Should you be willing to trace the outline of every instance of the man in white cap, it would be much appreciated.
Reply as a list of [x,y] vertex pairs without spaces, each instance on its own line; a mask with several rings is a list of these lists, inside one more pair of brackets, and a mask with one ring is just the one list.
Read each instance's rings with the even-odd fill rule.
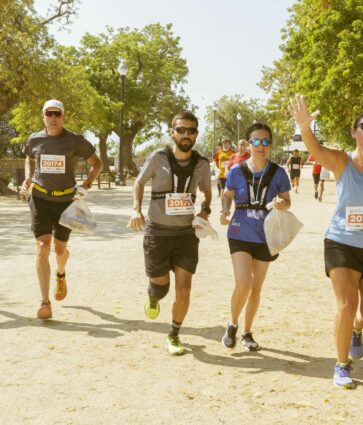
[[[73,199],[86,196],[89,189],[102,170],[102,162],[95,152],[94,146],[81,135],[72,132],[64,128],[64,105],[60,100],[50,99],[43,105],[43,118],[45,129],[31,135],[25,147],[26,158],[25,163],[25,179],[22,185],[22,191],[27,192],[31,189],[30,205],[32,229],[36,238],[37,248],[36,268],[42,299],[37,315],[39,319],[45,320],[52,317],[52,309],[49,297],[50,277],[51,273],[49,259],[51,244],[53,238],[57,265],[56,284],[54,295],[56,300],[63,300],[67,294],[67,286],[65,276],[65,268],[69,255],[67,244],[71,230],[59,224],[59,219],[63,211],[71,204]],[[78,157],[85,159],[91,166],[87,178],[81,185],[76,187],[75,172]]]

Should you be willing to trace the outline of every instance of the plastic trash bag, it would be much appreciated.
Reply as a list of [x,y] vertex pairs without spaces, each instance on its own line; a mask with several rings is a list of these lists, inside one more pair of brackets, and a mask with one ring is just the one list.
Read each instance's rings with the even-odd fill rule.
[[289,245],[303,226],[303,225],[293,213],[285,210],[278,210],[273,207],[273,202],[266,205],[266,209],[272,209],[265,219],[264,224],[264,231],[269,251],[272,256],[276,254]]
[[217,239],[218,236],[217,233],[208,220],[203,219],[202,217],[197,216],[192,220],[192,225],[195,229],[195,233],[196,237],[200,239],[205,237],[210,235],[213,239]]
[[68,208],[64,210],[60,218],[59,223],[64,226],[74,231],[90,235],[94,233],[97,224],[86,203],[84,199],[81,199],[74,201],[70,204]]
[[330,178],[330,171],[327,169],[323,167],[322,168],[320,174],[320,179],[323,180],[329,180]]

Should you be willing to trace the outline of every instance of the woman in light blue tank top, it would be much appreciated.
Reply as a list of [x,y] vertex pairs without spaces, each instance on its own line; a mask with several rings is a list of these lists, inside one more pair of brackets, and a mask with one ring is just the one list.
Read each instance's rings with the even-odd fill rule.
[[349,357],[356,359],[363,357],[363,343],[362,339],[363,317],[363,112],[357,117],[351,130],[351,134],[356,143],[356,147],[354,151],[348,154],[338,150],[328,148],[319,144],[310,127],[311,123],[320,111],[310,114],[303,96],[296,96],[295,102],[291,102],[289,110],[301,130],[302,138],[308,150],[324,167],[333,172],[336,180],[337,206],[326,234],[324,255],[326,273],[331,279],[336,299],[337,310],[335,318],[334,332],[338,360],[334,370],[334,383],[337,387],[350,389],[356,387],[350,376],[351,367]]

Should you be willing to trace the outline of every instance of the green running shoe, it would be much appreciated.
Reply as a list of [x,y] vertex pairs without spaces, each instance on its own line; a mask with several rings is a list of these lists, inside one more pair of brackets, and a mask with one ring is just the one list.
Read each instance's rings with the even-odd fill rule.
[[149,319],[154,320],[158,317],[160,310],[160,306],[157,300],[149,296],[145,302],[144,309],[146,315]]
[[178,336],[168,336],[167,339],[167,348],[168,352],[172,355],[182,355],[185,351],[185,349],[181,343],[181,342]]

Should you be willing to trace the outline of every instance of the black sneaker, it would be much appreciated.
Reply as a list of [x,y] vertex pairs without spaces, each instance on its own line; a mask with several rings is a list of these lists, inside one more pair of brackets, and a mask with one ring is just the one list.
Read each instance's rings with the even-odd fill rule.
[[238,326],[236,327],[232,325],[228,324],[226,331],[222,339],[222,344],[227,348],[231,348],[235,347],[236,343],[236,335],[238,328]]
[[261,349],[261,348],[257,342],[254,339],[251,332],[245,332],[243,333],[242,334],[242,341],[241,339],[242,344],[246,347],[247,350],[252,351],[257,351]]
[[315,199],[318,199],[318,192],[316,191],[314,195]]

